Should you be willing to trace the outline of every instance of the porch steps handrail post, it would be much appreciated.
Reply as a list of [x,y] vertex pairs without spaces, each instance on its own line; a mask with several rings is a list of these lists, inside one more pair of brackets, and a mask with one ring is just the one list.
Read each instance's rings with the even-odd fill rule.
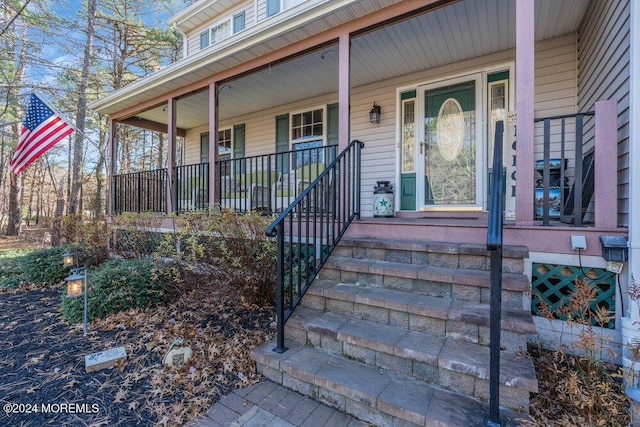
[[[360,216],[360,212],[354,212],[360,203],[354,200],[341,200],[334,204],[334,197],[359,199],[359,184],[361,175],[360,152],[364,144],[355,139],[320,172],[316,165],[317,176],[278,216],[264,231],[267,236],[276,238],[277,256],[277,275],[276,292],[277,330],[276,347],[273,351],[279,353],[286,351],[285,343],[284,328],[286,322],[353,219]],[[294,235],[294,222],[297,222],[297,235]],[[330,207],[338,205],[331,213]],[[290,233],[285,235],[285,225]],[[335,223],[339,224],[336,231]],[[343,191],[345,187],[350,191]]]
[[504,125],[503,121],[496,122],[494,152],[492,170],[490,201],[487,234],[487,249],[491,251],[490,262],[490,372],[489,384],[490,398],[489,417],[485,425],[491,427],[500,427],[499,400],[500,376],[500,342],[501,336],[502,270],[503,222],[503,195],[502,188],[503,184],[502,163]]

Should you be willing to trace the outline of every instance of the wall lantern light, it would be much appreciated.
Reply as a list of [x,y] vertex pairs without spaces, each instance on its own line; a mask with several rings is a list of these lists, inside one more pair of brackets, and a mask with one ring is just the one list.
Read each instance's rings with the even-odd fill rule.
[[374,104],[370,112],[369,113],[369,119],[370,123],[375,124],[376,124],[380,123],[381,109],[381,107],[374,102]]

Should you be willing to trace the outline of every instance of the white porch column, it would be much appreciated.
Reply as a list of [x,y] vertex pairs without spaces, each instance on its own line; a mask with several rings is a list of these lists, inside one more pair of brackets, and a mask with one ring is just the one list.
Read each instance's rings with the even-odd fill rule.
[[[629,120],[630,124],[629,147],[629,197],[630,209],[628,226],[629,230],[629,244],[630,248],[628,273],[630,282],[632,276],[636,281],[640,281],[640,124],[638,120],[640,116],[640,6],[639,1],[630,1],[630,109]],[[629,303],[631,320],[635,322],[640,321],[640,315],[637,304],[631,301]]]
[[534,203],[534,97],[535,93],[534,82],[535,64],[534,60],[535,46],[535,31],[534,24],[535,4],[533,0],[517,0],[516,5],[516,139],[516,209],[515,216],[517,225],[532,225],[534,217],[533,207]]
[[345,149],[348,145],[350,141],[350,53],[351,41],[350,34],[346,33],[339,36],[339,152]]
[[216,82],[209,85],[209,148],[208,157],[209,167],[208,166],[209,179],[208,185],[209,191],[209,198],[208,202],[210,209],[217,203],[216,184],[216,164],[218,151],[217,146],[218,120],[218,116],[217,112],[218,108],[218,91],[219,86]]
[[175,184],[176,186],[174,169],[175,165],[175,157],[176,135],[177,131],[176,124],[176,102],[175,98],[169,98],[167,110],[168,117],[167,142],[167,181],[166,186],[167,190],[166,199],[167,206],[166,207],[168,215],[175,211],[176,207],[176,202],[175,197],[176,193]]

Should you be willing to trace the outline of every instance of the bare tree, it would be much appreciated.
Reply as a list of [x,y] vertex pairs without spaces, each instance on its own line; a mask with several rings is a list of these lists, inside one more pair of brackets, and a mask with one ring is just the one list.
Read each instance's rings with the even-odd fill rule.
[[87,98],[87,91],[90,69],[92,61],[92,52],[95,27],[95,19],[97,4],[97,0],[88,0],[87,27],[87,38],[84,50],[82,73],[78,90],[78,99],[76,117],[76,131],[73,154],[73,173],[70,199],[69,212],[74,213],[78,212],[80,203],[79,198],[81,192],[82,178],[82,173],[84,164],[83,147],[85,127]]

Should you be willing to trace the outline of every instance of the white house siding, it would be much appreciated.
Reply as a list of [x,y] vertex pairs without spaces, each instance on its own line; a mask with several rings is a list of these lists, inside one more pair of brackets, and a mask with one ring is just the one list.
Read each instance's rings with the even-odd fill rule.
[[[578,83],[577,102],[579,111],[594,110],[596,100],[616,99],[618,103],[618,161],[618,223],[623,226],[628,226],[629,200],[629,128],[630,22],[630,2],[626,0],[599,0],[591,2],[579,31],[578,44]],[[594,131],[593,124],[589,123],[585,130],[591,147]]]
[[236,14],[242,11],[245,11],[245,30],[256,24],[255,19],[255,7],[254,0],[248,0],[227,10],[216,18],[205,25],[199,27],[189,34],[187,34],[187,57],[200,51],[200,34],[211,27],[215,23],[226,17]]
[[[515,49],[510,49],[502,52],[443,66],[361,87],[352,88],[351,113],[351,140],[360,139],[365,145],[362,155],[362,216],[373,216],[372,202],[374,186],[378,180],[396,181],[396,156],[397,146],[396,122],[398,103],[397,88],[408,88],[457,76],[474,73],[500,64],[504,65],[515,60]],[[576,63],[575,58],[576,34],[538,42],[536,46],[536,117],[576,113]],[[250,156],[275,152],[275,116],[337,102],[338,94],[332,93],[318,97],[304,100],[219,122],[219,129],[245,123],[245,155]],[[205,127],[190,130],[187,135],[186,163],[199,163],[199,133],[209,130]],[[377,125],[369,124],[369,112],[374,102],[381,106],[381,123]]]
[[[396,125],[397,108],[396,88],[415,86],[456,76],[474,73],[496,65],[515,61],[515,50],[511,49],[506,51],[428,70],[352,90],[351,123],[351,139],[361,139],[365,144],[362,168],[362,216],[373,216],[373,188],[377,180],[388,180],[395,183],[397,142]],[[545,117],[562,114],[570,114],[576,112],[576,34],[565,36],[536,43],[535,104],[536,117]],[[371,125],[368,121],[368,113],[374,101],[382,107],[382,119],[380,125]],[[536,140],[536,147],[543,142],[541,137]],[[543,157],[541,147],[535,150],[540,153],[539,158]],[[552,145],[552,151],[559,152],[556,147]]]
[[[577,113],[576,90],[577,85],[576,38],[576,33],[540,42],[536,44],[535,61],[535,118],[543,118]],[[561,121],[553,120],[550,129],[551,143],[550,158],[561,158]],[[565,130],[565,158],[572,159],[574,155],[573,145],[575,141],[575,120],[567,119]],[[535,126],[535,159],[543,159],[543,122],[538,122]],[[573,177],[572,169],[575,163],[570,160],[568,166],[567,177]]]

